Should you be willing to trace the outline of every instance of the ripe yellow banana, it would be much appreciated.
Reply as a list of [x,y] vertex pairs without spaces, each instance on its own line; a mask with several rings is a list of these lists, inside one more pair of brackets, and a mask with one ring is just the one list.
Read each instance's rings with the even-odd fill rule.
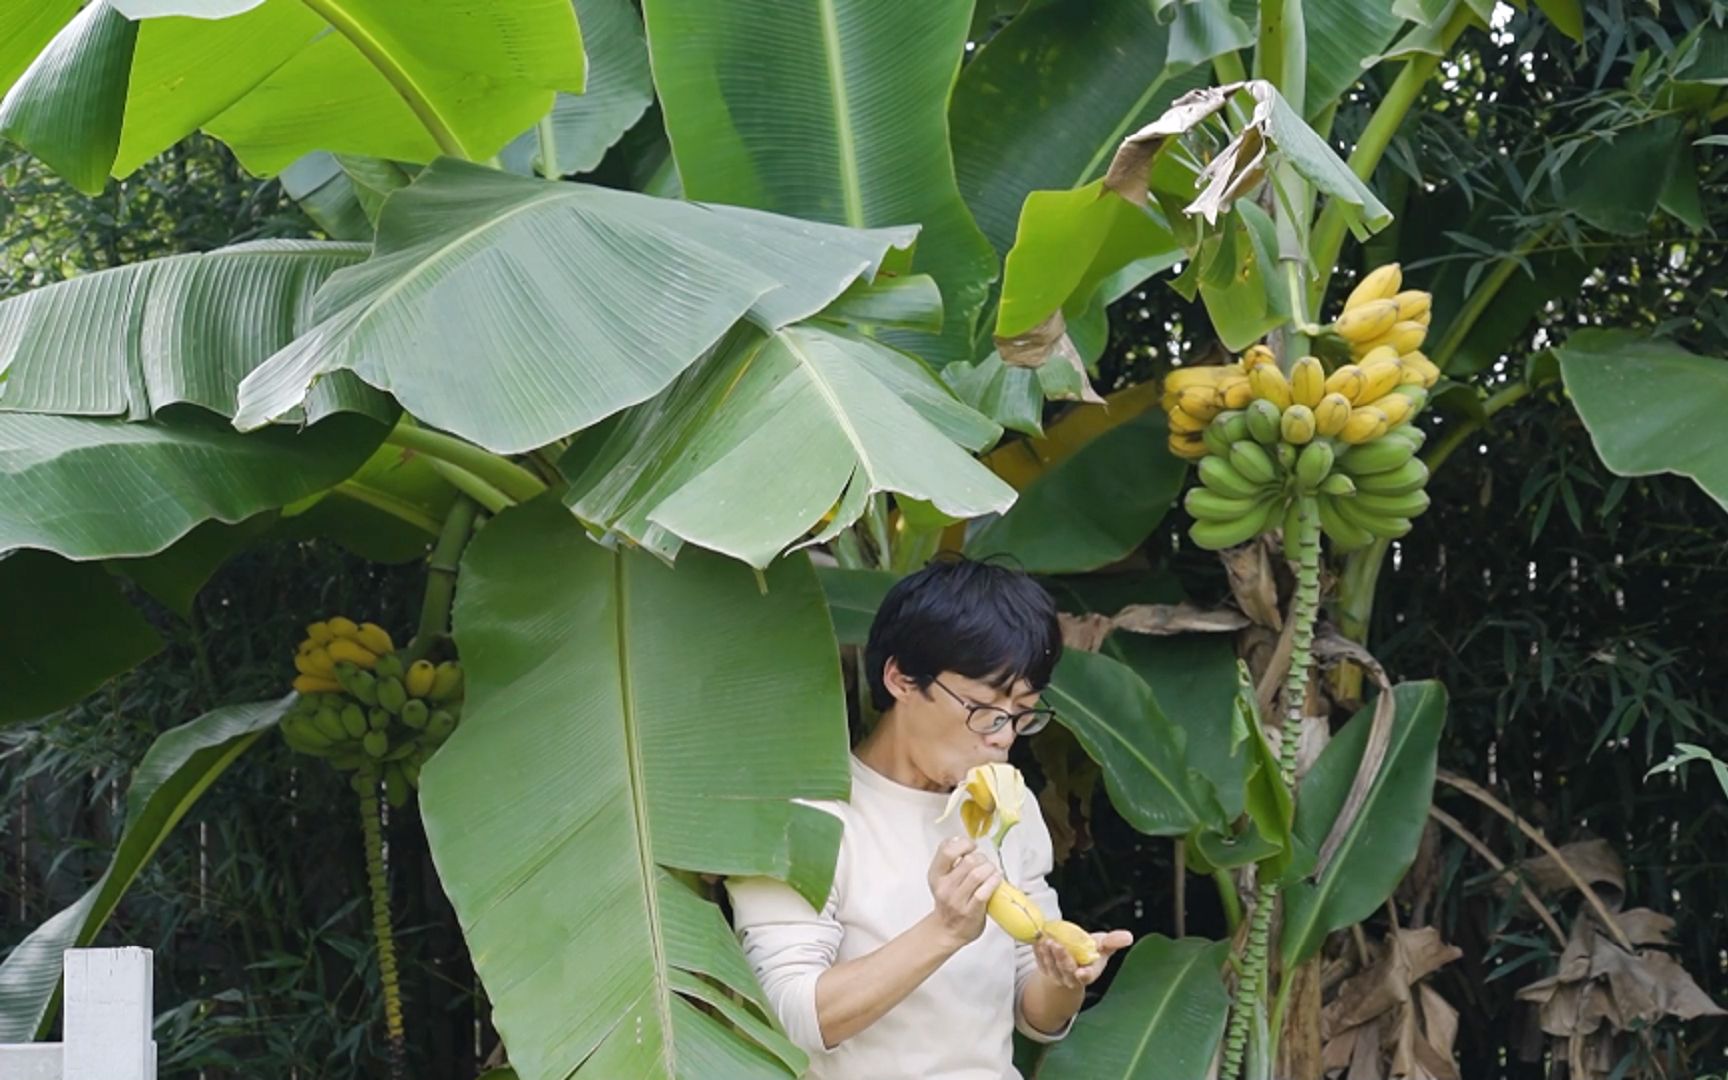
[[315,648],[298,653],[294,661],[296,669],[302,674],[324,679],[334,679],[335,672],[332,659],[323,648]]
[[1281,416],[1281,433],[1283,441],[1293,446],[1304,446],[1312,440],[1316,432],[1316,418],[1314,413],[1308,406],[1293,403]]
[[1333,325],[1334,332],[1354,345],[1360,345],[1371,342],[1392,330],[1397,321],[1398,304],[1390,299],[1381,299],[1367,302],[1355,308],[1344,311]]
[[377,664],[378,656],[355,640],[347,637],[336,637],[325,648],[332,661],[344,661],[354,664],[358,667],[370,670]]
[[1189,413],[1179,405],[1171,411],[1168,420],[1171,432],[1185,434],[1197,434],[1204,431],[1208,421]]
[[1172,431],[1168,439],[1168,447],[1172,454],[1189,461],[1197,461],[1206,456],[1208,452],[1200,433],[1187,433]]
[[1215,386],[1191,386],[1177,392],[1177,409],[1197,419],[1203,423],[1210,420],[1224,408],[1224,399]]
[[1401,361],[1396,356],[1389,359],[1385,358],[1361,366],[1363,378],[1363,390],[1352,400],[1355,405],[1365,405],[1375,403],[1399,385],[1402,373]]
[[1241,367],[1249,373],[1258,367],[1267,365],[1276,366],[1276,357],[1270,348],[1263,344],[1256,344],[1248,348],[1243,354],[1240,361]]
[[1344,428],[1349,419],[1352,407],[1350,401],[1343,393],[1327,393],[1314,409],[1316,433],[1322,436],[1335,436]]
[[322,644],[328,641],[333,636],[326,621],[317,621],[307,625],[308,641],[317,644]]
[[1177,392],[1195,386],[1214,386],[1226,373],[1223,368],[1216,366],[1196,366],[1178,368],[1165,375],[1163,386],[1164,392]]
[[1265,364],[1256,367],[1250,371],[1248,377],[1255,397],[1270,401],[1281,410],[1289,407],[1292,403],[1291,386],[1282,373],[1275,365]]
[[426,696],[432,688],[436,675],[436,666],[428,660],[417,660],[410,666],[403,681],[409,695],[417,698]]
[[1347,311],[1375,301],[1389,299],[1399,292],[1402,282],[1401,265],[1393,262],[1381,266],[1368,273],[1348,295],[1343,307]]
[[1393,393],[1378,400],[1374,403],[1386,416],[1389,426],[1397,426],[1415,413],[1415,404],[1412,399],[1399,394]]
[[1326,392],[1325,387],[1326,376],[1323,365],[1318,359],[1312,356],[1304,356],[1297,360],[1292,369],[1289,380],[1294,403],[1306,406],[1311,409],[1317,405]]
[[359,631],[359,625],[344,616],[336,616],[326,620],[326,625],[331,635],[337,638],[355,638]]
[[374,653],[380,655],[393,651],[395,647],[392,638],[386,630],[374,623],[366,622],[359,625],[356,641]]
[[1377,348],[1389,348],[1398,355],[1419,349],[1425,340],[1427,327],[1419,322],[1395,322],[1386,332],[1367,340],[1352,344],[1353,351],[1362,356]]
[[1339,433],[1338,438],[1345,443],[1356,445],[1368,442],[1384,434],[1390,425],[1385,413],[1376,406],[1362,406],[1352,410],[1349,419]]
[[1096,961],[1100,954],[1096,941],[1091,934],[1074,923],[1063,920],[1054,920],[1043,924],[1043,934],[1061,944],[1081,967],[1086,966]]
[[342,693],[342,687],[333,679],[301,674],[293,680],[293,689],[302,694],[317,693]]
[[1340,394],[1353,402],[1365,386],[1361,368],[1355,364],[1347,364],[1339,367],[1325,380],[1324,389],[1327,394]]
[[986,913],[1014,938],[1018,941],[1028,943],[1035,941],[1044,928],[1043,915],[1035,903],[1022,890],[1004,881],[996,888],[987,905]]
[[1421,385],[1426,389],[1431,389],[1441,376],[1441,370],[1420,351],[1411,351],[1402,355],[1401,362],[1407,371],[1414,370],[1420,373]]
[[1243,409],[1254,398],[1248,377],[1244,374],[1233,373],[1222,378],[1217,385],[1217,391],[1221,395],[1224,409]]
[[1399,304],[1398,321],[1413,321],[1428,325],[1431,317],[1431,294],[1421,290],[1405,290],[1392,298]]

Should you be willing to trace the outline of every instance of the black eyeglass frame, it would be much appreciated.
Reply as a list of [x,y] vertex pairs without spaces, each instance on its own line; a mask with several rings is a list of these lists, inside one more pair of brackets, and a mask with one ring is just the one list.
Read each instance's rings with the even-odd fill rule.
[[[932,678],[930,682],[939,687],[967,711],[965,724],[969,730],[982,735],[994,734],[1010,723],[1014,723],[1015,736],[1028,736],[1043,730],[1056,716],[1055,710],[1048,706],[1040,706],[1016,712],[1011,712],[998,706],[970,702],[942,683],[939,678]],[[986,728],[978,728],[974,723],[977,716],[982,713],[995,713],[995,720]],[[1031,718],[1022,727],[1022,719]]]

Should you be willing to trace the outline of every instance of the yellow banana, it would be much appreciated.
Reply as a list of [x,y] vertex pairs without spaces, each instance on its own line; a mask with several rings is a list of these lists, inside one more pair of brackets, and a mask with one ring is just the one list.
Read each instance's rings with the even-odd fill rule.
[[1333,325],[1334,332],[1354,345],[1371,342],[1390,331],[1397,321],[1398,306],[1396,302],[1389,299],[1371,301],[1343,312]]
[[1289,407],[1292,402],[1291,386],[1282,373],[1274,364],[1263,364],[1252,369],[1248,376],[1255,397],[1269,400],[1281,410]]
[[1375,406],[1362,406],[1352,410],[1349,419],[1339,433],[1338,438],[1348,444],[1357,445],[1368,442],[1384,434],[1390,425],[1385,412]]
[[1356,360],[1357,365],[1364,368],[1371,363],[1383,360],[1398,360],[1400,356],[1399,352],[1386,345],[1381,345],[1363,351],[1360,358]]
[[1168,418],[1171,433],[1196,434],[1203,432],[1207,425],[1208,421],[1189,413],[1179,405],[1171,411]]
[[1044,919],[1037,905],[1022,891],[1007,882],[1003,882],[997,888],[987,904],[986,913],[1014,938],[1018,941],[1029,943],[1036,940],[1044,928]]
[[1406,290],[1392,297],[1399,305],[1398,321],[1413,321],[1428,325],[1431,317],[1431,294],[1421,290]]
[[316,644],[323,644],[333,636],[326,621],[317,621],[307,625],[308,640]]
[[1314,412],[1307,406],[1294,402],[1282,415],[1280,420],[1282,440],[1293,446],[1304,446],[1313,439],[1316,431],[1316,420]]
[[1215,386],[1194,386],[1181,389],[1177,395],[1177,410],[1184,412],[1203,423],[1212,419],[1224,406],[1223,397]]
[[1258,367],[1268,365],[1276,366],[1276,357],[1270,348],[1263,344],[1256,344],[1248,348],[1243,354],[1240,362],[1243,369],[1247,372],[1251,372]]
[[316,648],[299,653],[295,658],[295,667],[302,674],[324,679],[334,679],[334,669],[333,662],[327,651],[321,648]]
[[1390,393],[1374,403],[1386,416],[1389,426],[1396,426],[1410,417],[1415,411],[1412,399],[1401,394]]
[[1252,387],[1246,374],[1230,374],[1221,379],[1216,388],[1223,401],[1223,407],[1227,409],[1244,409],[1253,398]]
[[426,696],[433,686],[436,675],[436,666],[427,660],[417,660],[410,666],[403,681],[410,696],[418,698]]
[[1402,372],[1401,362],[1396,356],[1361,365],[1364,384],[1363,390],[1352,402],[1357,405],[1366,405],[1376,402],[1400,384]]
[[300,674],[293,681],[293,689],[302,694],[315,693],[342,693],[342,687],[333,679],[319,677],[305,674]]
[[1343,393],[1327,393],[1314,409],[1316,433],[1322,436],[1333,436],[1342,431],[1349,419],[1352,407],[1350,401]]
[[367,622],[359,626],[356,640],[362,645],[371,651],[380,655],[393,651],[395,647],[392,639],[389,633],[375,623]]
[[1440,369],[1420,351],[1412,351],[1404,354],[1400,360],[1407,371],[1413,370],[1420,373],[1421,385],[1426,389],[1432,388],[1442,375]]
[[1396,322],[1387,332],[1367,341],[1353,345],[1353,349],[1359,356],[1375,349],[1385,347],[1400,355],[1420,348],[1425,339],[1427,327],[1419,321]]
[[1343,309],[1348,311],[1371,302],[1392,298],[1398,293],[1402,283],[1401,265],[1393,262],[1381,266],[1368,273],[1347,296]]
[[1070,954],[1078,965],[1084,967],[1096,961],[1100,954],[1096,941],[1092,935],[1074,923],[1063,920],[1054,920],[1043,924],[1043,934],[1061,944]]
[[1194,386],[1215,386],[1225,373],[1224,369],[1218,366],[1195,366],[1178,368],[1168,373],[1164,379],[1163,388],[1166,393],[1175,392]]
[[1189,461],[1197,461],[1206,456],[1208,452],[1200,433],[1185,433],[1172,431],[1168,440],[1168,447],[1172,454]]
[[359,631],[358,624],[343,616],[335,616],[325,621],[330,634],[337,638],[355,638]]
[[1289,378],[1293,402],[1312,408],[1317,405],[1326,392],[1325,385],[1326,376],[1323,365],[1318,359],[1312,356],[1305,356],[1295,361]]
[[332,661],[346,661],[364,669],[370,670],[377,664],[378,656],[357,641],[344,637],[334,638],[325,648]]
[[1328,394],[1335,393],[1341,394],[1352,401],[1362,392],[1365,382],[1361,368],[1353,363],[1338,367],[1327,379],[1324,388]]

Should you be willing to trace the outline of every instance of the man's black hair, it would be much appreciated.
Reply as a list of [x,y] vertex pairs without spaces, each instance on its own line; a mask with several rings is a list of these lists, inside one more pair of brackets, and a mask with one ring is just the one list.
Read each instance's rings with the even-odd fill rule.
[[901,671],[925,691],[944,670],[1008,691],[1022,677],[1037,691],[1046,687],[1063,648],[1055,604],[1048,592],[1024,571],[996,563],[942,557],[896,583],[886,595],[874,618],[865,652],[872,699],[879,712],[895,704],[883,679],[885,661],[895,658]]

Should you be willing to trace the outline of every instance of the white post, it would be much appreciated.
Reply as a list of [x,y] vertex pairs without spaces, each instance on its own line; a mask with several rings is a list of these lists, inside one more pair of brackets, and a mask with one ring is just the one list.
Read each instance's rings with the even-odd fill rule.
[[152,952],[145,948],[125,947],[112,949],[70,949],[64,954],[65,996],[63,1080],[156,1080],[156,1050],[152,1035],[153,1011]]

